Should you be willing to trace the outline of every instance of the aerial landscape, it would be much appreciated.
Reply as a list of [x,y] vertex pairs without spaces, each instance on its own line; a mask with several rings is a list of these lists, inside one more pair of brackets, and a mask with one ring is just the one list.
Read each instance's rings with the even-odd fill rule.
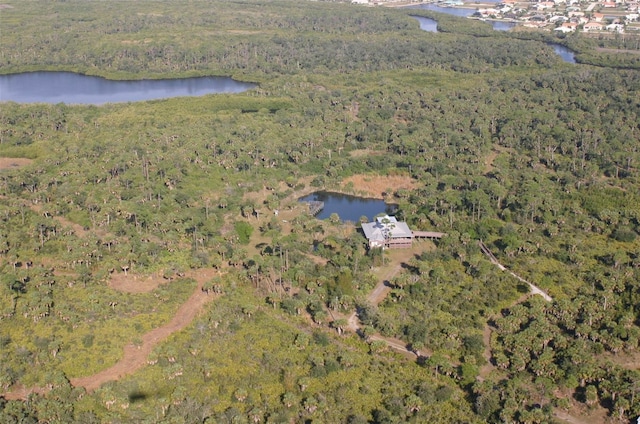
[[640,419],[640,29],[638,2],[405,2],[278,0],[31,0],[0,0],[0,423],[637,423]]

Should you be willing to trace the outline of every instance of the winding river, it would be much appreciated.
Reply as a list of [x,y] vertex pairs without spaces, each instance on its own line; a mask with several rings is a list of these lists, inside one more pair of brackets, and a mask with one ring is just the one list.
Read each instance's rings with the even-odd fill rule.
[[[426,5],[412,6],[412,8],[419,8],[460,17],[469,17],[476,13],[474,9],[467,8],[445,7],[432,4],[424,4]],[[575,64],[575,52],[559,44],[549,44],[564,62]],[[432,19],[420,16],[411,16],[419,22],[420,28],[425,31],[434,33],[438,32],[437,21]],[[499,31],[507,31],[517,26],[517,22],[497,21],[486,21],[491,24],[494,30]]]

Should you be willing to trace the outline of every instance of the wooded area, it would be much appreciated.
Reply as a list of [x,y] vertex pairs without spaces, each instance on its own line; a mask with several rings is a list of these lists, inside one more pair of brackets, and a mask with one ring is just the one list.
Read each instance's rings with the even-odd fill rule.
[[[117,80],[222,75],[260,84],[246,93],[95,106],[1,103],[0,108],[0,157],[31,159],[0,171],[0,390],[0,422],[325,422],[329,423],[460,422],[551,422],[564,413],[627,422],[640,415],[640,76],[636,56],[595,53],[598,40],[548,34],[495,32],[483,23],[418,11],[439,20],[441,34],[421,31],[410,10],[359,7],[341,3],[278,1],[8,1],[0,11],[0,73],[63,69]],[[436,245],[410,257],[389,282],[392,291],[379,306],[367,301],[389,253],[366,249],[366,241],[352,225],[331,219],[321,221],[298,211],[297,196],[317,189],[356,192],[358,188],[341,184],[348,176],[401,175],[414,180],[416,189],[384,187],[387,200],[399,204],[398,217],[415,229],[448,233]],[[144,368],[88,392],[70,381],[97,373],[118,362],[126,345],[141,347],[144,334],[167,323],[196,290],[198,270],[217,273],[201,287],[212,299],[190,325],[157,345]],[[553,296],[552,303],[528,294],[528,287],[491,264],[478,247],[481,239],[504,265]],[[369,337],[373,332],[402,341],[421,357],[412,362]],[[554,41],[575,48],[580,64],[565,64],[547,43]],[[165,283],[131,292],[114,289],[114,280],[143,285],[152,278]],[[364,327],[360,335],[346,331],[348,314],[355,310]],[[38,387],[25,401],[10,398],[17,389]],[[275,209],[296,216],[285,220]]]

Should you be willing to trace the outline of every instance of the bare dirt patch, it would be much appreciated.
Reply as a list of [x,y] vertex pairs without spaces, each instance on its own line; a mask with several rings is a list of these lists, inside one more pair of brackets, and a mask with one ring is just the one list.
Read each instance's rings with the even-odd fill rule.
[[[212,269],[191,270],[186,276],[194,278],[197,282],[197,286],[191,296],[178,310],[170,322],[143,335],[139,344],[130,344],[125,346],[122,358],[113,366],[91,376],[71,379],[71,384],[76,387],[84,387],[87,391],[92,391],[109,381],[115,381],[133,373],[146,365],[148,356],[155,346],[167,338],[173,333],[181,330],[191,323],[192,321],[203,308],[205,304],[218,297],[207,293],[202,290],[204,283],[218,275],[219,271]],[[44,393],[47,389],[39,388],[16,387],[9,392],[0,393],[4,397],[9,400],[26,399],[30,393]]]
[[494,170],[493,164],[499,153],[497,150],[492,150],[485,158],[484,163],[485,167],[484,169],[485,173],[488,173]]
[[[28,165],[34,161],[32,159],[22,158],[14,158],[0,157],[0,170],[13,169]],[[0,8],[2,8],[2,5],[0,5]]]
[[640,352],[622,352],[624,353],[612,354],[606,354],[605,358],[622,367],[627,369],[634,370],[640,369]]
[[[88,231],[85,230],[83,226],[73,222],[62,216],[53,216],[53,219],[58,222],[62,225],[66,227],[70,227],[74,231],[75,235],[82,238],[87,235]],[[30,204],[29,207],[33,210],[38,213],[43,213],[45,209],[45,205],[41,203],[36,204]]]
[[385,154],[385,152],[383,151],[376,150],[362,149],[358,149],[349,152],[349,155],[354,158],[358,158],[370,156],[380,156]]
[[342,182],[342,187],[346,190],[350,184],[356,193],[375,198],[383,199],[386,194],[390,194],[400,189],[415,189],[419,184],[408,175],[397,175],[385,176],[377,175],[361,174],[349,177]]
[[205,293],[202,289],[205,282],[220,273],[214,269],[201,269],[189,273],[186,275],[197,280],[197,286],[190,298],[180,307],[170,322],[160,327],[154,329],[142,336],[142,343],[137,345],[130,344],[125,347],[122,359],[113,366],[96,374],[87,377],[71,379],[71,384],[77,387],[81,386],[90,391],[97,389],[105,382],[117,380],[133,373],[147,364],[147,358],[155,346],[177,331],[181,330],[190,324],[205,304],[213,300],[216,296]]
[[615,420],[608,418],[608,413],[606,409],[602,407],[596,407],[592,409],[589,409],[581,405],[575,405],[568,411],[564,411],[556,408],[553,415],[560,421],[572,424],[600,424],[610,422],[615,422]]
[[169,283],[169,281],[158,274],[154,274],[147,276],[141,276],[130,274],[126,275],[123,273],[114,273],[109,280],[108,286],[113,289],[121,292],[133,294],[138,293],[148,293],[154,290],[163,284]]

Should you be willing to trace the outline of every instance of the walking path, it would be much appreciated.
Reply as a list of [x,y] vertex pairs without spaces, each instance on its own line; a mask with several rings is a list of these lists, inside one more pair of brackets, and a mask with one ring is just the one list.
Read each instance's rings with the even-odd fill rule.
[[500,269],[508,273],[520,281],[526,284],[530,287],[531,293],[541,295],[545,300],[550,302],[554,299],[541,289],[532,283],[524,279],[513,272],[500,263],[498,261],[492,253],[482,241],[479,241],[478,243],[482,251],[490,260],[490,261]]
[[[83,387],[88,391],[93,391],[106,382],[118,380],[125,376],[130,375],[146,365],[148,356],[154,347],[174,333],[189,325],[206,304],[216,298],[216,296],[208,294],[202,290],[204,283],[212,279],[219,272],[212,269],[202,269],[188,273],[186,277],[193,277],[197,282],[197,287],[189,298],[177,311],[171,321],[164,325],[154,329],[142,336],[142,343],[138,345],[130,344],[124,347],[123,357],[111,367],[98,373],[89,376],[70,379],[71,384],[76,387]],[[0,394],[8,400],[26,399],[30,393],[42,393],[48,390],[41,388],[26,388],[22,387]]]
[[[397,263],[382,276],[375,287],[367,296],[367,301],[373,305],[377,305],[381,303],[391,291],[390,281],[401,269],[401,263]],[[348,327],[351,331],[356,332],[361,328],[359,319],[358,319],[356,310],[348,317]]]
[[[392,290],[390,281],[402,270],[402,259],[397,259],[399,260],[380,277],[378,282],[374,289],[367,295],[367,301],[371,304],[376,306],[381,303]],[[417,359],[423,352],[415,352],[407,348],[407,343],[397,338],[385,337],[377,333],[367,337],[371,341],[383,341],[391,348],[412,359]],[[348,319],[348,329],[358,334],[362,327],[357,315],[357,312],[353,312]]]

